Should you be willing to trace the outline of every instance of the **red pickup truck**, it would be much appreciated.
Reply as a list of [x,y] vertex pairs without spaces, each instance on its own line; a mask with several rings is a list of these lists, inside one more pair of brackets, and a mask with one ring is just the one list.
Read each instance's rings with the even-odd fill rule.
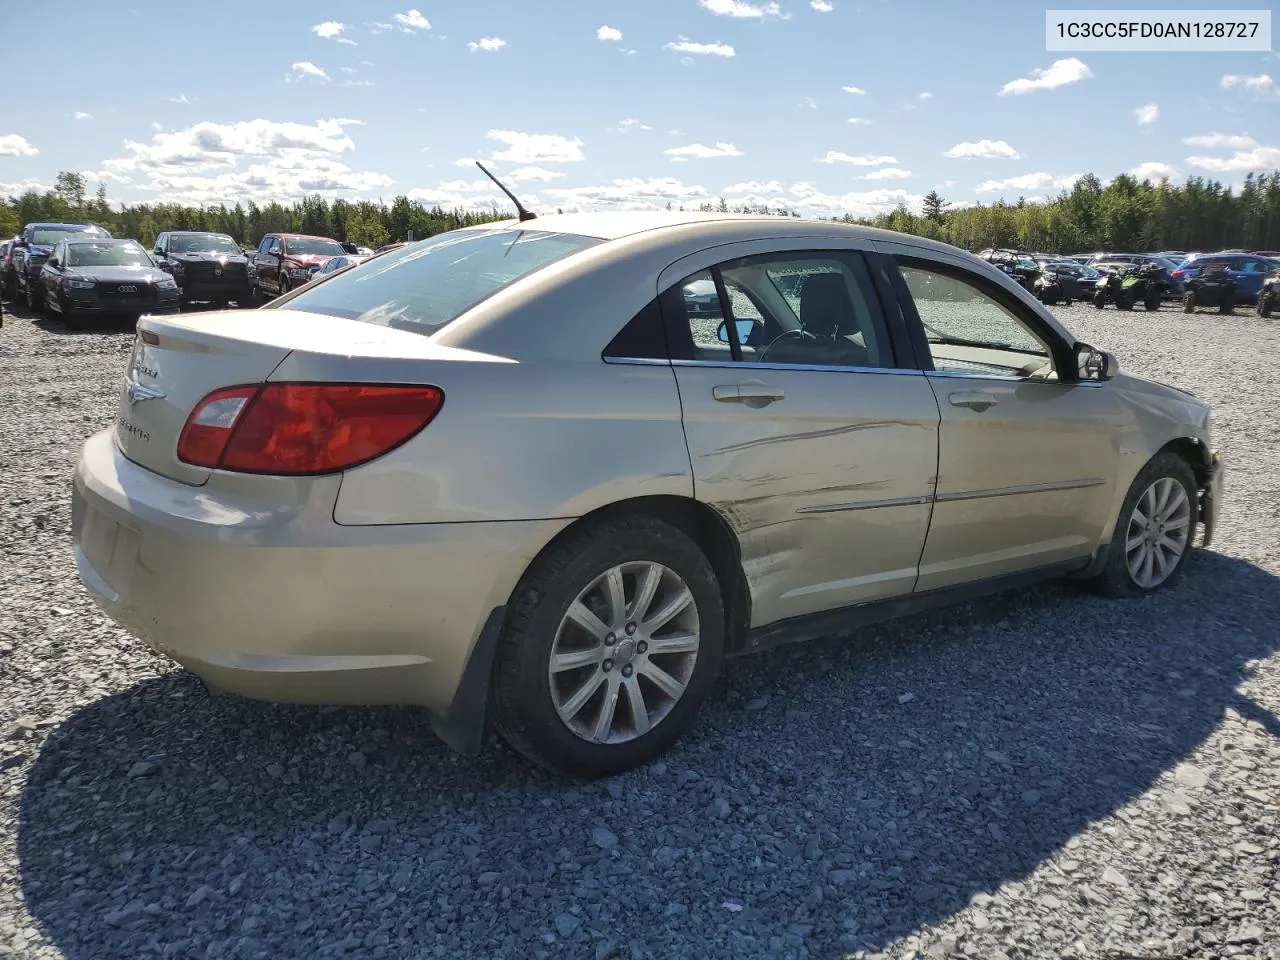
[[341,244],[330,238],[284,233],[269,233],[263,237],[257,250],[249,258],[250,281],[260,295],[272,297],[279,296],[307,282],[313,271],[333,257],[342,255],[346,252]]

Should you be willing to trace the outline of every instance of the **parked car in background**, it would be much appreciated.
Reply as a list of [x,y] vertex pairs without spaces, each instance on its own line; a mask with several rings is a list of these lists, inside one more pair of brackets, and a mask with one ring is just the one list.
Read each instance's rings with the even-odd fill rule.
[[16,272],[13,259],[16,237],[0,244],[0,300],[14,299],[17,291],[16,278]]
[[77,330],[94,320],[129,317],[135,320],[142,314],[176,313],[179,309],[179,292],[174,278],[159,268],[144,248],[134,240],[74,236],[60,241],[42,267],[40,278],[47,312],[60,316],[68,329]]
[[284,233],[270,233],[263,237],[255,254],[250,258],[251,268],[250,283],[264,296],[280,296],[305,283],[311,278],[311,268],[321,266],[334,256],[342,256],[347,253],[338,242],[330,238]]
[[195,301],[207,301],[224,308],[232,301],[241,306],[249,306],[250,292],[247,270],[248,259],[230,235],[205,232],[172,231],[158,235],[152,253],[159,267],[172,275],[178,286],[180,301],[184,304]]
[[311,268],[311,275],[312,279],[330,274],[346,267],[360,263],[367,259],[367,256],[346,254],[331,258],[322,265]]
[[366,246],[358,246],[356,249],[356,254],[366,258],[373,256],[375,252],[374,249]]
[[43,288],[39,278],[44,264],[55,247],[61,240],[74,236],[109,239],[112,235],[103,228],[91,224],[33,223],[25,226],[16,241],[14,261],[17,294],[25,299],[27,308],[34,312],[39,311],[43,304]]
[[[1115,358],[1075,338],[1024,289],[977,257],[938,242],[832,222],[651,212],[556,215],[450,231],[295,291],[258,311],[143,318],[122,389],[118,422],[86,442],[74,475],[72,520],[80,577],[109,615],[221,691],[300,702],[413,703],[429,708],[437,731],[458,750],[478,752],[488,723],[529,759],[572,776],[604,776],[650,761],[677,741],[713,689],[723,657],[1041,579],[1073,575],[1110,597],[1146,596],[1182,575],[1200,529],[1211,543],[1221,500],[1221,464],[1212,449],[1209,406],[1185,392],[1118,372]],[[722,320],[687,312],[686,291],[712,282]]]
[[1102,276],[1099,272],[1074,260],[1063,258],[1039,259],[1037,263],[1042,271],[1051,271],[1056,275],[1064,296],[1068,300],[1087,300],[1092,297],[1097,281]]
[[1280,261],[1245,253],[1216,253],[1202,255],[1175,268],[1171,276],[1184,286],[1209,267],[1219,268],[1234,287],[1237,302],[1256,303],[1267,275],[1280,267]]

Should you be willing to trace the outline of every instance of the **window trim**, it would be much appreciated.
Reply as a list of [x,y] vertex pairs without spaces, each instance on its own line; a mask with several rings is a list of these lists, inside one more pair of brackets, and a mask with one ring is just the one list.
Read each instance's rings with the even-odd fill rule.
[[[877,275],[885,269],[875,251],[855,247],[808,245],[758,251],[729,257],[675,279],[658,297],[667,337],[670,361],[673,366],[697,366],[751,370],[758,370],[895,374],[922,372],[915,361],[915,352],[904,334],[906,330],[897,300],[883,285],[885,278]],[[722,319],[732,317],[732,309],[720,271],[725,264],[746,260],[781,259],[789,258],[820,257],[847,262],[859,258],[871,283],[863,292],[871,311],[877,311],[883,348],[890,353],[888,366],[866,366],[815,364],[788,364],[740,359],[741,350],[735,325],[729,324],[730,350],[738,359],[723,360],[698,358],[683,302],[682,287],[689,278],[705,271],[712,275],[720,302]],[[856,281],[858,272],[851,270]]]
[[1036,382],[1025,376],[960,371],[940,370],[935,367],[923,323],[900,268],[904,265],[932,271],[969,284],[1012,313],[1047,344],[1057,378],[1053,383],[1080,383],[1073,344],[1069,343],[1032,310],[990,279],[964,267],[914,254],[895,253],[886,255],[893,268],[890,275],[919,360],[919,369],[932,376],[993,380],[1004,382]]

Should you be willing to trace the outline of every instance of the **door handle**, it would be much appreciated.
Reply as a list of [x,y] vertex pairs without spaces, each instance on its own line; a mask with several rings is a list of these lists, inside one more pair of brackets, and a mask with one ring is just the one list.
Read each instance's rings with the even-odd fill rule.
[[763,406],[785,398],[785,391],[781,388],[764,384],[758,381],[750,381],[737,384],[713,386],[712,394],[714,399],[719,402],[740,403],[755,407]]
[[980,391],[954,393],[949,395],[950,404],[957,407],[966,407],[978,412],[983,412],[989,408],[998,404],[997,398],[992,394]]

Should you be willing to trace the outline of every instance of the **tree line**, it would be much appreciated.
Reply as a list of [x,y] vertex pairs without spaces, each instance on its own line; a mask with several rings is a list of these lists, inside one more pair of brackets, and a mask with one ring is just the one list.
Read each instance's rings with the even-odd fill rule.
[[[902,206],[871,219],[846,215],[834,218],[937,239],[972,251],[994,245],[1063,254],[1099,250],[1214,250],[1228,248],[1280,250],[1280,171],[1246,177],[1239,191],[1215,181],[1192,176],[1183,183],[1140,181],[1124,173],[1106,184],[1090,173],[1049,201],[1017,201],[954,207],[933,190],[927,197],[919,214]],[[170,203],[111,206],[103,183],[89,196],[83,176],[63,171],[48,192],[33,191],[0,200],[0,238],[14,235],[24,223],[40,221],[91,222],[150,246],[161,231],[198,230],[229,234],[239,243],[253,247],[269,232],[301,232],[371,247],[510,217],[506,211],[445,210],[398,196],[391,203],[306,197],[291,205],[246,203],[200,207]],[[794,216],[793,210],[746,206],[738,211]],[[702,204],[704,210],[730,210],[724,199],[717,204]]]

